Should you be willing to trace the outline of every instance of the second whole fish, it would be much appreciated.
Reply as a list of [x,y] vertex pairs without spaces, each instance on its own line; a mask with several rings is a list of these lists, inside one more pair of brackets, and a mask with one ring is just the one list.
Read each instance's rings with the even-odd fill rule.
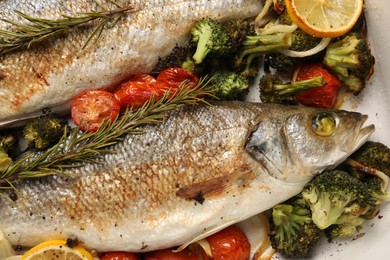
[[[14,202],[0,196],[0,222],[6,238],[14,245],[29,247],[50,239],[77,239],[85,247],[103,252],[121,250],[135,252],[143,252],[185,244],[212,234],[225,227],[241,221],[262,212],[300,192],[311,178],[325,169],[334,168],[366,141],[374,130],[374,126],[363,126],[367,117],[358,113],[266,104],[235,102],[222,102],[211,105],[193,105],[171,112],[167,120],[162,124],[146,126],[144,135],[127,135],[123,141],[112,147],[113,154],[107,154],[101,164],[92,164],[69,170],[70,175],[59,175],[21,182],[16,187],[18,192]],[[333,130],[325,135],[321,130],[322,122],[335,122]]]
[[[168,0],[164,1],[152,0],[140,0],[136,1],[118,0],[117,3],[124,7],[132,8],[131,11],[122,16],[120,20],[104,29],[97,41],[92,41],[86,48],[82,49],[98,22],[72,29],[59,35],[50,36],[45,41],[32,44],[30,48],[24,48],[18,49],[11,53],[0,56],[0,126],[6,126],[35,115],[45,108],[50,108],[54,111],[59,111],[68,106],[67,102],[84,90],[89,89],[112,88],[131,75],[150,72],[156,64],[159,58],[167,55],[175,45],[181,45],[188,39],[190,31],[195,22],[205,17],[213,18],[223,21],[240,18],[244,19],[250,17],[256,16],[261,10],[260,0]],[[0,18],[23,24],[29,23],[16,14],[15,9],[31,17],[55,20],[64,18],[63,15],[74,16],[80,16],[84,13],[104,10],[96,3],[98,2],[108,10],[113,10],[117,7],[106,0],[97,1],[91,0],[2,0],[0,4]],[[0,20],[0,30],[14,31],[14,26]]]

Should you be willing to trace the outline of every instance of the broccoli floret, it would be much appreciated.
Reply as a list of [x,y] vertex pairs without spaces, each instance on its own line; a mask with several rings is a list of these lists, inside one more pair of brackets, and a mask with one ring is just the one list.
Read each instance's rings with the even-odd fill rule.
[[[293,32],[280,32],[269,34],[263,33],[253,36],[248,35],[242,45],[242,51],[236,59],[236,67],[238,68],[243,66],[242,63],[246,63],[246,66],[250,66],[253,60],[262,55],[270,55],[278,52],[282,50],[291,49],[291,50],[300,51],[308,50],[312,48],[318,44],[321,39],[313,37],[305,33],[298,28]],[[296,58],[285,56],[285,64],[291,63],[294,64],[298,61]]]
[[240,19],[236,19],[238,20],[231,20],[223,24],[228,35],[230,42],[231,47],[230,52],[233,53],[237,52],[248,35],[254,35],[255,33],[253,25],[251,25],[249,21]]
[[272,211],[272,219],[270,235],[271,244],[275,250],[283,255],[290,257],[303,257],[308,256],[322,235],[323,232],[312,222],[310,209],[306,208],[298,203],[293,203],[291,204],[280,204],[274,207]]
[[17,137],[15,134],[11,133],[5,133],[1,135],[0,136],[0,172],[3,172],[9,167],[13,164],[13,161],[11,157],[10,158],[10,153],[16,148],[18,141]]
[[17,145],[18,141],[18,139],[16,135],[12,133],[5,133],[1,135],[0,136],[0,150],[6,153],[7,153],[11,150],[15,149]]
[[32,120],[23,128],[23,137],[28,143],[30,147],[35,148],[39,150],[43,150],[58,142],[64,134],[65,130],[68,126],[67,121],[56,116],[51,114],[47,114]]
[[242,99],[243,95],[249,87],[249,80],[241,75],[235,72],[229,71],[218,71],[213,74],[208,84],[208,88],[216,89],[216,96],[224,100],[238,100]]
[[176,45],[172,50],[170,54],[163,58],[160,57],[156,65],[152,70],[151,74],[158,75],[162,70],[173,67],[180,67],[194,73],[199,73],[203,68],[196,66],[195,62],[193,61],[192,56],[196,49],[196,43],[190,41],[182,46]]
[[[390,176],[390,148],[383,144],[379,142],[368,141],[364,144],[354,153],[349,157],[352,159],[364,165],[378,170],[384,173],[388,176]],[[359,171],[358,167],[350,170],[353,171]]]
[[365,41],[360,37],[358,33],[351,33],[328,45],[326,49],[326,53],[324,57],[324,63],[347,87],[349,92],[353,93],[355,95],[359,94],[365,86],[365,80],[368,79],[372,72],[372,68],[374,63],[374,58],[369,47]]
[[293,37],[292,33],[284,33],[278,32],[280,33],[266,34],[260,34],[253,36],[247,36],[243,44],[243,49],[240,58],[242,60],[247,57],[247,59],[251,61],[255,58],[264,54],[271,53],[290,48],[293,44]]
[[302,196],[309,204],[311,209],[313,222],[321,229],[327,228],[332,225],[337,224],[339,225],[355,223],[362,223],[367,216],[371,214],[372,210],[376,207],[376,200],[361,181],[353,177],[346,172],[339,170],[335,170],[333,171],[327,171],[315,177],[305,188],[302,192]]
[[385,200],[388,201],[390,200],[390,196],[388,192],[387,191],[387,186],[381,178],[377,176],[366,175],[362,180],[363,183],[372,195],[376,200],[376,204],[379,205]]
[[196,64],[202,63],[206,56],[210,53],[217,56],[224,56],[228,55],[232,52],[233,48],[232,42],[230,38],[227,30],[225,26],[224,26],[216,20],[212,19],[202,19],[197,21],[191,31],[192,36],[192,40],[197,43],[196,51],[193,56],[193,58]]
[[324,232],[329,242],[332,242],[334,239],[339,238],[345,238],[353,236],[358,229],[359,225],[355,225],[347,223],[343,223],[345,224],[338,224],[332,225],[325,229]]
[[267,73],[261,77],[259,85],[260,89],[260,98],[262,102],[267,103],[287,103],[286,98],[306,91],[313,88],[321,86],[325,84],[325,82],[322,76],[314,77],[307,80],[295,81],[288,84],[283,84],[281,79],[277,74]]
[[300,58],[291,57],[283,54],[281,53],[273,53],[265,55],[265,59],[270,67],[277,70],[278,72],[283,73],[294,67],[300,60]]

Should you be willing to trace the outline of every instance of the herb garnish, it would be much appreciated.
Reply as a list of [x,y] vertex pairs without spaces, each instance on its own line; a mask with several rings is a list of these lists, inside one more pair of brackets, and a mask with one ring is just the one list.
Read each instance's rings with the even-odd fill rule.
[[9,31],[5,30],[0,30],[0,55],[25,47],[29,48],[33,44],[42,41],[52,36],[78,26],[87,24],[93,21],[98,21],[91,34],[82,48],[83,50],[95,37],[95,41],[99,38],[102,32],[110,23],[113,25],[126,13],[133,11],[133,7],[123,7],[114,1],[107,0],[115,6],[116,9],[108,10],[102,5],[95,1],[104,11],[97,11],[82,13],[77,16],[72,16],[62,15],[63,18],[56,20],[32,17],[17,10],[13,11],[30,23],[24,24],[6,19],[0,18],[1,21],[8,23],[14,26],[14,29]]
[[106,154],[114,152],[107,148],[121,141],[126,134],[142,134],[144,131],[141,127],[147,124],[155,124],[163,122],[169,116],[166,112],[183,106],[187,104],[194,104],[200,102],[207,102],[201,97],[206,96],[213,96],[214,90],[206,87],[207,83],[203,78],[195,88],[192,85],[183,83],[182,87],[171,97],[168,90],[163,97],[157,101],[152,98],[142,107],[136,110],[128,110],[110,124],[106,122],[95,132],[82,132],[78,128],[74,128],[69,134],[65,128],[64,135],[58,143],[44,152],[33,152],[16,161],[14,165],[10,167],[4,172],[0,174],[0,189],[6,189],[15,188],[14,185],[22,179],[42,177],[51,175],[62,174],[66,174],[66,170],[70,168],[80,167],[88,163],[102,163],[101,159]]

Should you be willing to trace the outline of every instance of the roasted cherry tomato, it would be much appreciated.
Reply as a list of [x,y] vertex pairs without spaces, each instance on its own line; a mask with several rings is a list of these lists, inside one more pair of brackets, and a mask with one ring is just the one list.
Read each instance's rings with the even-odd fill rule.
[[230,226],[206,238],[210,245],[213,257],[212,260],[245,260],[249,259],[250,255],[250,244],[244,232],[240,229],[234,226]]
[[137,254],[128,252],[110,252],[106,253],[100,257],[100,260],[139,260],[140,258]]
[[153,76],[145,74],[137,75],[132,77],[128,80],[119,85],[117,89],[114,93],[115,96],[119,101],[122,109],[126,109],[127,107],[138,108],[142,107],[153,95],[157,100],[160,92],[156,88],[156,80]]
[[313,107],[326,108],[333,108],[337,101],[338,92],[341,86],[340,80],[332,74],[325,69],[319,62],[314,64],[306,64],[301,67],[298,72],[296,80],[304,80],[319,76],[323,77],[326,84],[322,86],[312,89],[300,94],[296,95],[295,97],[298,102],[307,106]]
[[120,112],[120,106],[119,102],[112,93],[102,90],[87,90],[75,97],[71,105],[71,114],[72,118],[76,125],[78,125],[81,130],[93,132],[97,131],[102,124],[106,120],[113,121],[117,117]]
[[146,254],[144,259],[147,260],[197,260],[198,258],[196,255],[189,250],[185,249],[179,252],[173,252],[172,249],[166,249],[162,250],[159,250],[147,253]]
[[161,92],[163,95],[166,91],[170,90],[170,96],[174,95],[174,94],[185,82],[186,86],[189,86],[194,87],[198,84],[199,80],[199,78],[194,74],[184,69],[180,68],[169,68],[160,72],[160,73],[157,77],[157,87]]

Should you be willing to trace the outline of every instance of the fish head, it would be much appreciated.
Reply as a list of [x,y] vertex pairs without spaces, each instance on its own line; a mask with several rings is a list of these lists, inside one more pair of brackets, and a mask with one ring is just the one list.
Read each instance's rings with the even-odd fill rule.
[[360,147],[368,138],[375,129],[373,125],[363,126],[368,116],[355,112],[351,112],[340,110],[329,110],[305,108],[291,108],[280,113],[272,113],[265,119],[260,120],[249,136],[246,145],[246,151],[265,168],[271,176],[289,182],[306,182],[316,175],[324,170],[334,168],[342,162],[352,153]]

